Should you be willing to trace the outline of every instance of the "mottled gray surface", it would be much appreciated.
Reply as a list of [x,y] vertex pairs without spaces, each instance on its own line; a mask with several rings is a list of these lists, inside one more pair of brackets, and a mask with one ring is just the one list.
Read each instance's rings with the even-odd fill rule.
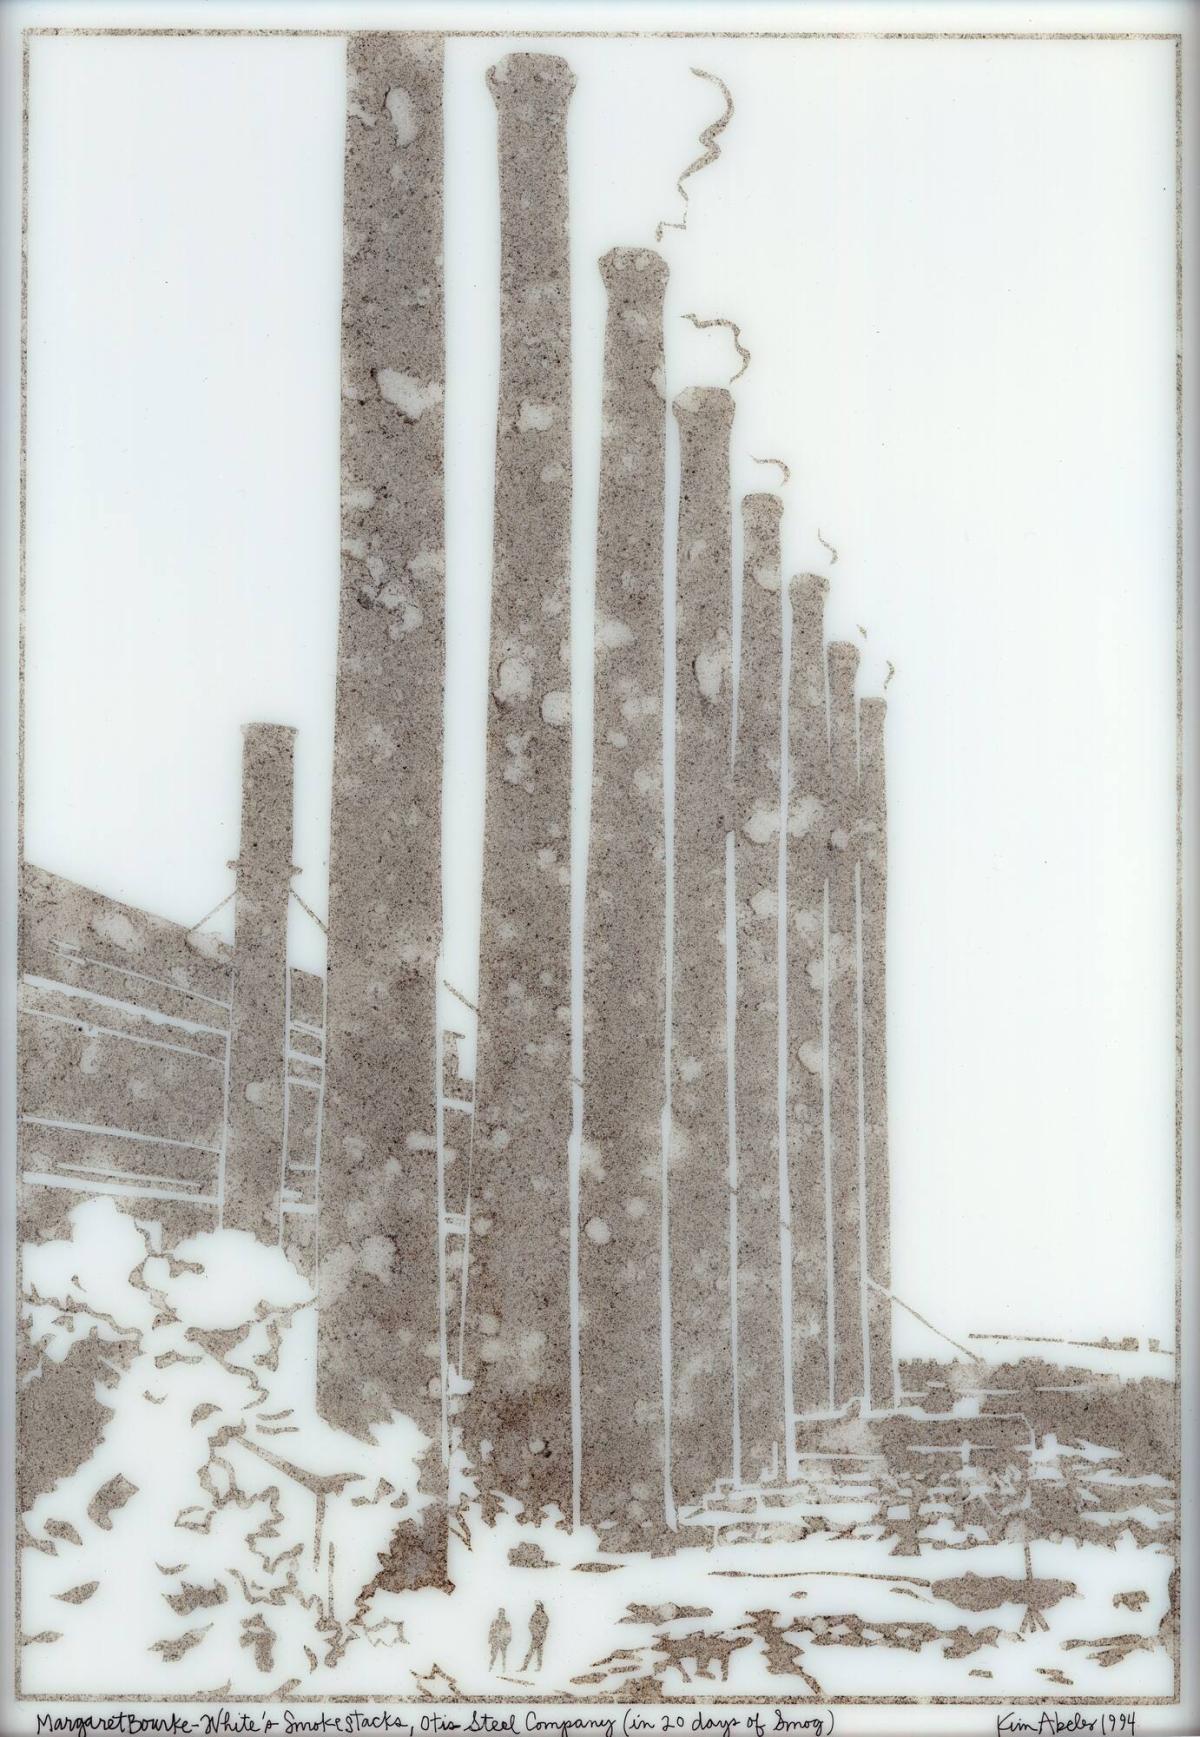
[[829,760],[823,613],[829,582],[822,576],[804,575],[791,582],[792,625],[789,715],[788,959],[787,966],[788,1024],[787,1087],[788,1162],[792,1233],[794,1399],[798,1412],[826,1406],[829,1393],[826,1199],[824,973],[824,935],[828,840]]
[[[859,825],[864,1129],[866,1194],[864,1204],[868,1274],[878,1287],[890,1291],[890,1190],[887,1115],[886,1022],[886,916],[887,822],[884,749],[886,702],[879,697],[860,700],[860,816]],[[867,1297],[869,1336],[869,1394],[874,1407],[892,1405],[895,1397],[892,1344],[892,1302],[878,1289],[869,1287]]]
[[[196,1002],[212,1003],[227,1013],[233,951],[216,937],[140,910],[29,863],[22,868],[20,918],[20,969],[23,974],[58,979],[72,986],[143,1006],[171,1018],[196,1018]],[[217,1014],[208,1022],[219,1026],[223,1019]]]
[[381,33],[348,39],[343,316],[343,542],[333,785],[328,970],[328,1071],[321,1181],[319,1405],[330,1422],[359,1433],[397,1408],[409,1413],[432,1439],[438,1431],[435,1124],[435,966],[440,934],[440,808],[443,671],[444,526],[443,522],[442,45],[440,37]]
[[242,771],[242,818],[236,876],[234,961],[230,1018],[230,1070],[222,1217],[224,1227],[245,1230],[267,1243],[279,1241],[281,1182],[285,1141],[288,910],[292,872],[294,730],[283,726],[252,723],[244,732]]
[[635,1541],[644,1528],[663,1517],[662,1348],[659,1320],[665,987],[665,856],[662,761],[664,471],[666,422],[663,341],[666,264],[652,251],[621,248],[599,262],[608,293],[597,552],[593,777],[584,960],[585,1112],[580,1187],[582,1518]]
[[727,390],[692,388],[674,400],[682,450],[677,566],[675,876],[673,957],[672,1120],[669,1167],[672,1342],[672,1480],[677,1501],[693,1500],[731,1471],[733,1427],[726,1054],[725,915],[726,835],[734,823],[730,759],[732,718],[730,437],[735,404]]
[[782,600],[780,541],[781,502],[775,495],[760,493],[743,498],[743,573],[741,647],[736,745],[736,913],[738,964],[736,1055],[738,1255],[737,1293],[740,1471],[747,1481],[783,1467],[785,1438],[781,1299],[778,1077],[779,995],[778,902],[782,727]]
[[[26,864],[22,877],[18,1068],[19,1148],[22,1173],[21,1230],[27,1238],[63,1233],[67,1212],[85,1195],[115,1189],[119,1207],[161,1220],[167,1240],[217,1225],[220,1196],[233,952],[227,945]],[[276,1215],[282,1146],[273,1152]],[[284,1004],[281,990],[278,1007],[281,1030]]]
[[516,54],[503,58],[487,75],[498,108],[501,235],[500,366],[496,462],[488,740],[481,937],[479,1062],[469,1301],[471,1341],[467,1372],[475,1384],[468,1408],[470,1445],[493,1444],[481,1484],[517,1496],[533,1513],[550,1504],[571,1512],[568,1153],[571,1124],[570,997],[570,820],[571,784],[570,666],[571,352],[566,120],[574,76],[554,55]]
[[861,1233],[858,964],[857,955],[857,876],[858,754],[855,680],[860,654],[851,642],[833,642],[828,648],[832,788],[828,819],[829,869],[828,1002],[830,1161],[832,1206],[834,1351],[833,1400],[839,1405],[864,1392],[864,1323]]
[[[142,1019],[43,989],[22,997],[21,1113],[33,1118],[24,1135],[27,1168],[39,1167],[37,1154],[50,1158],[47,1169],[59,1168],[52,1155],[65,1156],[82,1137],[73,1129],[41,1125],[44,1121],[120,1131],[89,1136],[91,1153],[105,1146],[123,1176],[153,1172],[167,1162],[184,1186],[197,1182],[211,1195],[214,1189],[224,1118],[224,1039],[201,1034],[178,1034]],[[178,1158],[171,1158],[159,1142],[181,1142]],[[281,1144],[274,1151],[277,1169]]]

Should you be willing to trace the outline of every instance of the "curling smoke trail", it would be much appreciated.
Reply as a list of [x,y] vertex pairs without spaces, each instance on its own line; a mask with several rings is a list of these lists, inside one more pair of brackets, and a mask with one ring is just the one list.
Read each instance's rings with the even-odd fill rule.
[[704,319],[690,313],[682,315],[698,329],[717,327],[728,329],[732,335],[735,348],[742,359],[741,366],[730,378],[731,385],[746,372],[751,360],[751,354],[741,341],[741,329],[735,322],[727,318],[719,317]]
[[780,487],[786,486],[790,479],[791,471],[789,466],[782,460],[778,458],[760,458],[750,455],[752,462],[762,465],[773,465],[778,467],[782,473]]
[[825,539],[818,528],[817,533],[818,540],[829,553],[831,558],[830,565],[836,564],[838,559],[838,551],[832,544]]
[[700,141],[705,148],[701,155],[686,167],[676,184],[684,205],[683,215],[680,221],[662,220],[656,228],[656,242],[661,243],[665,229],[686,230],[689,195],[684,185],[687,180],[716,161],[720,154],[720,148],[716,143],[717,138],[726,128],[734,112],[733,98],[728,88],[718,76],[698,68],[691,68],[693,75],[717,85],[726,99],[725,113],[701,132]]

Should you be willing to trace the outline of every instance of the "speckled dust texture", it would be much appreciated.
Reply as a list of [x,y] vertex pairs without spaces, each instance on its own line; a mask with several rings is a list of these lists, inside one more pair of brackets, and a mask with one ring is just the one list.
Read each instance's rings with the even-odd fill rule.
[[829,584],[823,576],[803,575],[791,583],[792,625],[789,701],[789,801],[787,853],[787,1099],[788,1171],[792,1240],[793,1385],[796,1410],[809,1412],[829,1404],[828,1250],[825,1115],[826,1062],[824,972],[830,778],[824,645],[824,607]]
[[658,1328],[661,1258],[665,1003],[665,841],[663,777],[663,558],[666,415],[662,316],[668,269],[657,253],[621,247],[599,263],[608,294],[596,578],[594,753],[585,935],[585,1111],[580,1183],[582,1517],[612,1541],[632,1545],[663,1518],[662,1340]]
[[571,760],[570,681],[571,349],[566,123],[574,76],[555,56],[513,53],[486,75],[498,111],[501,236],[500,344],[480,981],[479,1066],[470,1270],[468,1448],[480,1454],[480,1491],[505,1491],[533,1515],[552,1505],[569,1517],[572,1504],[568,1155],[571,1126],[570,1033],[570,854]]
[[785,1438],[780,1259],[780,1213],[778,1081],[779,981],[778,922],[782,720],[782,600],[780,538],[781,501],[768,493],[744,497],[742,617],[735,770],[737,797],[735,852],[737,972],[736,1036],[737,1182],[737,1306],[740,1475],[746,1482],[777,1474],[784,1464]]
[[328,1078],[321,1168],[319,1405],[332,1424],[360,1433],[395,1409],[406,1411],[432,1440],[439,1428],[435,1112],[435,973],[440,931],[440,802],[443,671],[444,514],[443,505],[442,42],[438,37],[380,34],[348,39],[343,330],[343,546],[335,735],[328,968]]
[[733,823],[731,768],[732,691],[730,438],[735,406],[728,390],[690,388],[673,403],[680,434],[681,473],[677,557],[673,1028],[671,1035],[672,1120],[669,1159],[672,1351],[672,1480],[677,1501],[695,1501],[732,1470],[733,1429],[726,1054],[725,918],[726,836]]

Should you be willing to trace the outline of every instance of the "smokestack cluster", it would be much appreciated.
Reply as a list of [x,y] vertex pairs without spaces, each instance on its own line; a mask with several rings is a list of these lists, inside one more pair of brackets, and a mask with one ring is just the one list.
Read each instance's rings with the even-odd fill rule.
[[[598,262],[606,293],[596,575],[593,765],[581,985],[572,981],[572,348],[567,139],[573,72],[557,55],[509,54],[486,77],[499,116],[500,324],[477,1072],[472,1087],[460,1069],[459,1032],[439,1028],[444,583],[443,43],[441,37],[386,33],[349,37],[343,316],[342,545],[326,984],[289,966],[294,730],[263,722],[246,726],[233,950],[193,945],[193,932],[40,876],[43,940],[73,990],[78,972],[118,970],[164,1019],[190,994],[228,1015],[228,1031],[194,1022],[157,1083],[192,1137],[162,1136],[154,1094],[135,1094],[149,1125],[130,1127],[119,1049],[99,1075],[73,1058],[74,1022],[35,1006],[51,1034],[28,1040],[41,1068],[35,1185],[153,1197],[318,1262],[318,1407],[333,1425],[359,1435],[403,1412],[425,1436],[418,1515],[386,1568],[389,1585],[444,1585],[452,1450],[462,1447],[486,1517],[508,1505],[596,1527],[606,1548],[656,1548],[716,1489],[784,1481],[796,1471],[798,1424],[893,1404],[886,1067],[886,814],[883,700],[857,697],[857,647],[824,641],[825,579],[784,580],[782,504],[769,492],[732,500],[733,393],[693,385],[670,402],[680,452],[677,523],[668,526],[667,264],[654,249],[616,246]],[[108,916],[151,948],[157,974],[57,944]],[[108,1148],[102,1177],[78,1134],[162,1146],[173,1169],[148,1189]],[[573,992],[582,989],[583,1079],[573,1071]]]
[[[359,69],[372,101],[402,83],[426,156],[385,178],[394,209],[380,217],[377,153],[393,148],[382,129],[348,146],[348,209],[360,219],[346,287],[350,369],[345,451],[356,482],[343,586],[329,977],[330,1084],[322,1194],[322,1393],[328,1416],[360,1429],[393,1403],[433,1434],[460,1430],[487,1515],[511,1497],[529,1517],[551,1510],[597,1527],[609,1548],[653,1543],[717,1485],[782,1480],[794,1469],[797,1418],[893,1400],[889,1313],[884,974],[886,833],[882,701],[857,701],[855,647],[824,642],[824,579],[783,580],[781,502],[761,492],[742,500],[741,621],[735,621],[732,393],[691,387],[673,399],[680,457],[673,642],[664,640],[667,412],[664,333],[667,265],[652,249],[616,247],[599,262],[607,296],[596,576],[594,752],[584,940],[584,1080],[571,1069],[571,352],[566,118],[574,75],[557,56],[513,53],[487,74],[498,112],[501,297],[479,1024],[470,1202],[446,1184],[434,1038],[438,829],[428,770],[440,764],[440,715],[427,700],[441,656],[440,484],[440,78],[425,48],[387,37],[388,72],[374,47]],[[448,1325],[447,1235],[463,1237],[464,1368]],[[399,584],[418,617],[398,633],[361,596],[372,581]],[[371,505],[403,475],[406,487],[384,518]],[[381,364],[407,347],[402,386]],[[382,846],[369,863],[355,859],[367,835]],[[389,341],[368,338],[367,302]]]

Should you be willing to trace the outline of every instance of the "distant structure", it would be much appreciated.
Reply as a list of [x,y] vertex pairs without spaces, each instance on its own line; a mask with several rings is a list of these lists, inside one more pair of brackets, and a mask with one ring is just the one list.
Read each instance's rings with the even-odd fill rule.
[[244,731],[242,824],[234,894],[235,946],[121,903],[28,864],[22,872],[19,951],[19,1213],[24,1236],[62,1235],[67,1211],[83,1197],[109,1196],[121,1210],[160,1221],[169,1242],[221,1226],[245,1230],[266,1242],[281,1243],[301,1270],[312,1271],[323,1090],[324,981],[287,963],[286,944],[291,875],[293,731],[270,724],[252,724]]
[[[320,1283],[318,1404],[333,1424],[361,1433],[399,1409],[430,1439],[424,1488],[445,1496],[452,1449],[462,1444],[487,1513],[503,1501],[595,1526],[609,1548],[656,1546],[713,1493],[794,1479],[801,1435],[826,1419],[893,1406],[887,1130],[884,701],[857,697],[857,648],[824,640],[825,579],[783,577],[781,502],[766,492],[731,498],[732,392],[689,387],[673,399],[681,453],[674,643],[664,643],[667,263],[651,248],[617,247],[599,263],[607,294],[596,583],[595,742],[584,944],[584,1077],[571,1066],[570,281],[566,115],[575,78],[557,56],[510,54],[487,75],[498,113],[502,293],[477,1081],[462,1076],[458,1031],[438,1029],[444,540],[441,39],[391,33],[349,39],[341,575],[327,987],[288,962],[293,733],[273,724],[246,728],[233,948],[27,866],[22,886],[21,1205],[27,1235],[54,1234],[71,1202],[96,1193],[162,1221],[170,1240],[223,1223],[283,1245]],[[429,1583],[444,1567],[445,1521],[425,1528]],[[741,622],[735,621],[734,511],[742,516]],[[664,733],[674,741],[674,791],[664,785]]]

